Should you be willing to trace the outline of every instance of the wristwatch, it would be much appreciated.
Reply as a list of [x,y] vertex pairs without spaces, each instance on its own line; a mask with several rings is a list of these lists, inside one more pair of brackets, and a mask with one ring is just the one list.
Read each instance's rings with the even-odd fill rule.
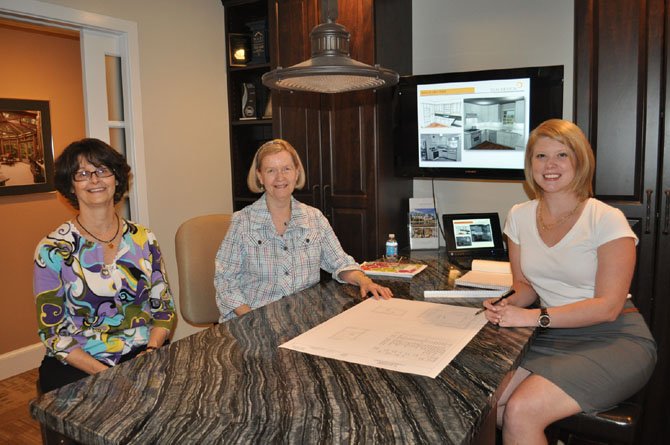
[[538,319],[538,326],[542,328],[547,328],[549,327],[551,323],[551,319],[548,313],[548,312],[547,308],[541,308],[541,313]]

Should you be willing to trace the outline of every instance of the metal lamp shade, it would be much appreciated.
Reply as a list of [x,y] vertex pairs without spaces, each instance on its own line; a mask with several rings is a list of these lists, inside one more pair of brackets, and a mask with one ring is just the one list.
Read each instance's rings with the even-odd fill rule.
[[263,75],[262,80],[263,84],[272,89],[313,92],[320,93],[335,93],[371,89],[377,89],[392,86],[398,83],[399,75],[394,71],[383,68],[378,65],[373,66],[351,59],[349,51],[349,43],[350,35],[344,26],[333,22],[318,24],[310,33],[312,58],[287,68],[278,67],[274,70]]

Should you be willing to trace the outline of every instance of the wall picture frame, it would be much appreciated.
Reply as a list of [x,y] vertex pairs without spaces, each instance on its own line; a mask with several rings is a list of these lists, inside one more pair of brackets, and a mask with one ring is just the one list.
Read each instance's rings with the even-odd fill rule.
[[0,99],[0,196],[48,192],[54,191],[54,159],[51,129],[49,101],[43,100],[6,99]]

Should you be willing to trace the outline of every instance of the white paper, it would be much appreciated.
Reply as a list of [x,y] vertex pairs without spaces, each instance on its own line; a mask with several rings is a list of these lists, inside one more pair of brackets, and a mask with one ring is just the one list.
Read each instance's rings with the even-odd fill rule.
[[491,289],[507,290],[511,288],[513,284],[513,276],[511,272],[510,262],[502,261],[473,260],[472,265],[472,269],[461,277],[455,280],[455,284],[459,286],[474,287],[478,288]]
[[511,274],[505,274],[486,272],[471,270],[461,277],[455,280],[455,284],[459,286],[473,287],[478,288],[507,290],[511,288],[513,284],[513,279]]
[[424,293],[424,299],[440,299],[444,298],[459,299],[485,299],[499,297],[504,293],[500,290],[426,290]]
[[483,313],[475,315],[478,309],[394,298],[389,300],[368,299],[287,342],[279,347],[297,351],[359,364],[435,378],[468,343],[487,322]]
[[496,273],[507,274],[511,274],[511,267],[510,262],[506,261],[500,261],[484,260],[476,259],[472,261],[471,268],[473,270]]

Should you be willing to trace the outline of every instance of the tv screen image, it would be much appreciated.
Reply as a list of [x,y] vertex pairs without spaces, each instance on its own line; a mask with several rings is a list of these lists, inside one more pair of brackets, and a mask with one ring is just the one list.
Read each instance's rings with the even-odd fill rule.
[[563,66],[550,66],[412,76],[402,77],[398,92],[398,112],[399,122],[396,127],[395,168],[398,176],[425,177],[501,179],[523,179],[524,155],[529,132],[545,119],[562,117],[563,77]]

